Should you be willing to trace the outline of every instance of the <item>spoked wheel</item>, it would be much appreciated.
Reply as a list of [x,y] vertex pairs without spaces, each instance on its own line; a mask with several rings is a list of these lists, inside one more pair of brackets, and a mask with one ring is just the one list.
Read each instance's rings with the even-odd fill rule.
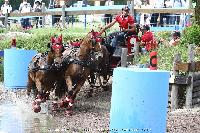
[[88,79],[88,81],[90,85],[92,88],[96,87],[97,88],[102,86],[102,83],[99,73],[95,72],[91,74],[90,75]]

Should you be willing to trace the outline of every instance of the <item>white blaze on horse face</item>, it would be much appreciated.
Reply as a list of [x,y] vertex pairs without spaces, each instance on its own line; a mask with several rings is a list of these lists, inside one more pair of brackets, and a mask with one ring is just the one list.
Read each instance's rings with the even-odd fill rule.
[[54,53],[55,57],[61,57],[62,55],[62,49],[54,49]]
[[62,63],[62,58],[61,57],[57,57],[54,59],[54,63],[58,63],[58,64]]

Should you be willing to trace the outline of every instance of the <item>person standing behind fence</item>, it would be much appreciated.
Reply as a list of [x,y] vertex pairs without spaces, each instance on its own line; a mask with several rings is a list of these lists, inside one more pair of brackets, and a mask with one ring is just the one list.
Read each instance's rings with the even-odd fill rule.
[[[33,8],[34,13],[35,12],[42,12],[42,0],[35,0]],[[41,28],[42,24],[42,18],[40,17],[35,17],[36,23],[36,27],[37,29],[39,25]]]
[[[22,13],[26,13],[31,12],[32,8],[30,4],[31,3],[27,3],[27,0],[22,0],[24,1],[20,4],[19,11]],[[22,18],[21,20],[21,24],[23,28],[23,29],[27,29],[31,28],[31,25],[29,21],[29,18]]]
[[[165,13],[163,17],[164,18],[166,18],[166,23],[167,27],[170,26],[168,25],[172,23],[170,23],[171,15],[170,13]],[[172,2],[169,0],[165,0],[164,7],[165,8],[172,8]]]
[[[4,17],[7,12],[9,16],[9,13],[13,12],[12,11],[12,7],[13,6],[9,5],[9,1],[7,0],[3,1],[5,2],[1,7],[2,14]],[[4,19],[3,17],[2,22],[5,26],[5,18]]]
[[[140,19],[141,13],[135,12],[134,11],[135,20],[137,24],[140,24]],[[135,0],[134,3],[134,8],[137,8],[135,9],[140,8],[141,8],[142,3],[141,0]]]
[[[140,19],[140,24],[143,25],[149,25],[150,23],[151,15],[148,13],[142,13]],[[149,0],[143,0],[141,7],[142,8],[146,9],[151,8],[151,6],[149,2]]]
[[[151,16],[151,21],[150,19],[151,26],[156,27],[158,22],[162,25],[163,20],[162,22],[161,18],[163,17],[159,16],[163,14],[157,13],[153,13]],[[163,8],[164,2],[164,0],[158,0],[160,1],[154,0],[150,0],[150,5],[155,8]]]
[[[185,1],[183,0],[172,0],[172,8],[178,8],[185,7]],[[175,25],[179,25],[180,23],[180,18],[181,14],[174,14],[171,18],[171,24]]]
[[[105,26],[106,25],[112,22],[112,14],[105,14],[104,16],[105,20],[104,18],[105,22]],[[114,5],[114,1],[108,0],[105,2],[105,6],[110,6]]]
[[[53,26],[59,22],[60,20],[61,15],[53,15],[52,18],[52,24]],[[60,1],[58,0],[54,0],[53,3],[53,8],[61,8]]]

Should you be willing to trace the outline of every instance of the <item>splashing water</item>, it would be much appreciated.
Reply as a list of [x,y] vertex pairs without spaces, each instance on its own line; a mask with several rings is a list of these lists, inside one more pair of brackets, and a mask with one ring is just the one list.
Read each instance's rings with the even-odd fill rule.
[[4,87],[0,87],[0,133],[23,133],[36,132],[40,133],[43,132],[47,132],[49,128],[56,125],[52,117],[49,113],[48,109],[49,107],[49,102],[41,104],[42,108],[41,112],[39,113],[34,113],[32,109],[32,104],[33,98],[29,97],[26,96],[26,94],[25,90],[6,90],[2,88]]

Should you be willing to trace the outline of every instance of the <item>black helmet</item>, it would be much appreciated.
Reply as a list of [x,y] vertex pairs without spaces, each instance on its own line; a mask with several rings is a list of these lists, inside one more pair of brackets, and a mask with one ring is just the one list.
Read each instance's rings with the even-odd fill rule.
[[130,8],[127,6],[126,6],[122,8],[122,12],[123,10],[126,11],[130,11]]
[[181,34],[179,31],[175,31],[173,34],[173,36],[176,36],[180,38]]
[[35,3],[36,4],[37,2],[40,6],[42,3],[42,1],[40,0],[36,0]]
[[146,31],[150,30],[150,29],[149,25],[143,25],[142,28],[142,30],[148,30]]

